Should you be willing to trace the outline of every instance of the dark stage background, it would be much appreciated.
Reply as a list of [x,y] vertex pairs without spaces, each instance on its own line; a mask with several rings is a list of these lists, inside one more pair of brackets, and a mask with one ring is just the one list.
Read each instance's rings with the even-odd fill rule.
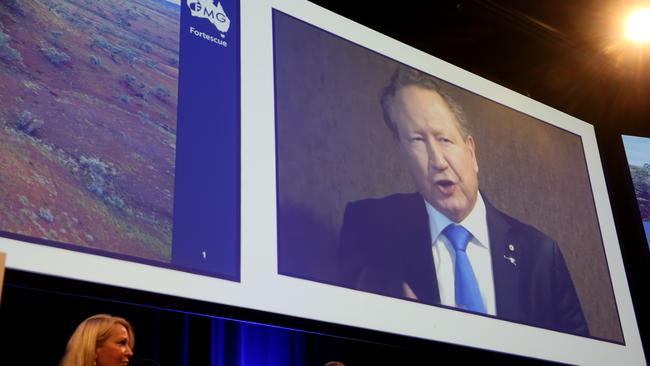
[[[131,322],[135,335],[134,355],[129,364],[136,366],[206,365],[215,366],[293,366],[313,365],[320,366],[334,360],[344,362],[347,366],[362,365],[416,365],[427,359],[433,359],[441,350],[462,360],[480,359],[496,364],[529,362],[528,359],[448,345],[438,346],[429,342],[328,324],[149,293],[10,270],[6,275],[0,314],[0,351],[19,365],[57,365],[64,351],[67,340],[79,322],[95,313],[109,313],[122,316]],[[529,360],[535,364],[544,364],[539,361]]]

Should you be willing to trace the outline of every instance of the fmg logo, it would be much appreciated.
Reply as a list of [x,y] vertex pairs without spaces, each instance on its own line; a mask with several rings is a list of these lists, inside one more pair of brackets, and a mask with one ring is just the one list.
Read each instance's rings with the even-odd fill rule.
[[222,39],[224,37],[230,26],[230,21],[219,1],[215,7],[214,0],[187,0],[187,4],[191,12],[191,15],[195,17],[207,19],[214,25],[221,34]]

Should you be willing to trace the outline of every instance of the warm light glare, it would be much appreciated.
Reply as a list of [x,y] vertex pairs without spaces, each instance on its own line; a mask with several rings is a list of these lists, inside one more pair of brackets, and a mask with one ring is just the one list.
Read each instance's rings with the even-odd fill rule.
[[645,42],[650,40],[650,8],[643,8],[635,11],[631,13],[627,20],[626,25],[626,33],[627,37],[633,41],[638,42]]

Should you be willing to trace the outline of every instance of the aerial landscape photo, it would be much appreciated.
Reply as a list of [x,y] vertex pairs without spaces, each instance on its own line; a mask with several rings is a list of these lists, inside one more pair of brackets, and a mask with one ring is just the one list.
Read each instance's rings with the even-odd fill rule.
[[624,135],[623,140],[631,176],[641,218],[642,219],[648,245],[650,246],[650,138],[645,137]]
[[3,0],[0,4],[0,161],[0,234],[55,245],[64,244],[162,262],[171,261],[173,199],[176,143],[180,7],[177,2],[158,0]]

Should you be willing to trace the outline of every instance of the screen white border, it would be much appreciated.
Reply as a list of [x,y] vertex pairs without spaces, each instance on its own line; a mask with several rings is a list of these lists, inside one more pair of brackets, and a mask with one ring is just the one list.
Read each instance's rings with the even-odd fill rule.
[[[230,305],[432,340],[573,364],[608,365],[612,364],[643,365],[645,360],[628,287],[594,132],[591,125],[502,87],[303,0],[257,0],[241,2],[241,281],[236,282],[47,246],[0,238],[0,250],[7,252],[6,267],[10,268]],[[273,65],[272,12],[274,8],[372,50],[429,73],[465,89],[581,136],[614,292],[626,345],[575,336],[494,319],[285,276],[277,274],[276,190]]]

